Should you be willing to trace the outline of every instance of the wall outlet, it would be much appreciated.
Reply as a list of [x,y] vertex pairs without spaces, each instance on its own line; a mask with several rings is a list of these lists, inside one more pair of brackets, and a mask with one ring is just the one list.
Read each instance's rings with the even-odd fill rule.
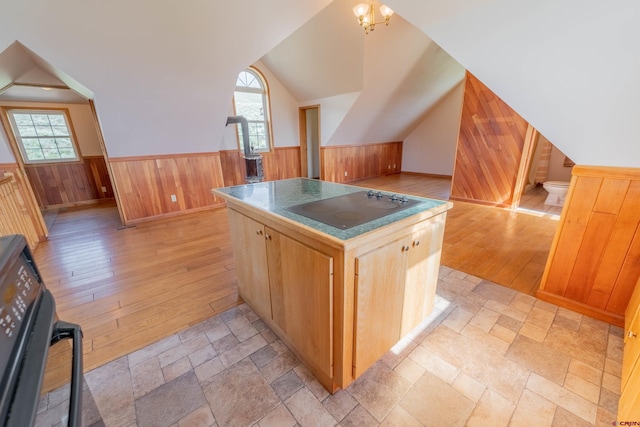
[[396,164],[393,164],[393,168],[395,169],[396,168]]
[[107,188],[104,186],[102,186],[101,189],[103,193],[106,193],[107,192]]
[[391,169],[391,165],[388,165],[388,169]]
[[348,172],[346,171],[344,171],[344,175],[345,177],[348,176]]
[[175,194],[174,196],[172,193],[171,197],[171,201],[173,202],[177,202],[177,198]]

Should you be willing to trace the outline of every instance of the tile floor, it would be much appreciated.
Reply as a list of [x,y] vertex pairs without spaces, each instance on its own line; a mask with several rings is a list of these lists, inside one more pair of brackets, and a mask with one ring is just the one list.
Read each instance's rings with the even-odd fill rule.
[[[441,267],[436,310],[431,316],[346,389],[331,395],[320,385],[247,305],[243,305],[85,374],[84,426],[258,426],[539,426],[610,426],[615,421],[619,395],[623,339],[621,329],[446,267]],[[65,402],[63,389],[43,397],[37,426],[59,425]]]

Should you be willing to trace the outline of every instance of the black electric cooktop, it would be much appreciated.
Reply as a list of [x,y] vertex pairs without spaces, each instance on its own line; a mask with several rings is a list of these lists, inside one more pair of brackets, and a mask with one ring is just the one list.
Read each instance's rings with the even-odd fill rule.
[[289,211],[337,228],[344,230],[381,218],[406,209],[420,203],[420,201],[403,196],[384,194],[368,190],[306,203],[285,208]]

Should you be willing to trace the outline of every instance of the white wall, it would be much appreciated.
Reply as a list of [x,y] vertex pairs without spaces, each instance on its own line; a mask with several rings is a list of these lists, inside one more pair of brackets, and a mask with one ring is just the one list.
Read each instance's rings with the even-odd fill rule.
[[[299,146],[298,106],[296,101],[287,90],[262,62],[258,61],[252,65],[262,73],[267,81],[269,89],[271,117],[271,125],[274,147],[282,147]],[[233,150],[238,149],[237,135],[235,129],[237,125],[228,125],[224,131],[222,141],[219,145],[221,150]],[[228,114],[224,117],[234,115],[234,111],[231,97],[230,96]],[[216,146],[212,142],[212,147]],[[218,151],[212,149],[209,151]]]
[[640,113],[640,78],[640,64],[638,53],[640,49],[640,3],[636,0],[620,0],[613,2],[597,0],[388,0],[384,3],[404,17],[433,40],[578,164],[629,167],[640,167],[640,145],[637,138]]
[[548,181],[564,181],[569,182],[571,178],[571,173],[572,167],[564,167],[565,154],[556,147],[552,145],[552,148],[549,163]]
[[360,95],[360,92],[355,92],[325,98],[309,100],[300,103],[300,107],[318,105],[319,107],[320,135],[320,146],[328,145],[328,141],[345,118],[347,114]]
[[[35,109],[60,108],[64,108],[68,110],[76,138],[77,143],[83,156],[102,156],[103,154],[101,150],[93,116],[90,106],[87,104],[56,104],[48,103],[44,104],[40,103],[26,102],[7,101],[5,102],[0,102],[0,106],[5,107],[25,107]],[[0,162],[13,162],[13,155],[10,160],[3,161],[0,156]],[[4,145],[10,153],[11,151],[7,141]]]
[[0,130],[0,164],[5,163],[12,163],[10,164],[16,163],[16,161],[9,146],[8,142],[5,135],[4,130]]
[[[92,91],[102,128],[108,153],[111,157],[219,151],[225,132],[225,123],[237,73],[257,60],[328,4],[331,0],[309,0],[302,2],[289,0],[214,2],[159,2],[155,0],[92,2],[72,0],[56,4],[46,0],[27,0],[19,2],[3,1],[0,17],[0,52],[16,40]],[[282,137],[282,144],[292,144],[291,138]]]
[[442,99],[428,115],[403,142],[402,171],[451,176],[453,172],[463,101],[465,84],[463,80]]

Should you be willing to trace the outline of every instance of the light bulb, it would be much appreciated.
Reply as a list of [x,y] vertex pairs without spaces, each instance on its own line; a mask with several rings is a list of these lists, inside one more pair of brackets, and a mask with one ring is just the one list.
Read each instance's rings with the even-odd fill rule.
[[368,11],[369,7],[366,3],[362,3],[357,5],[353,8],[353,12],[357,18],[360,18],[364,16]]
[[381,5],[383,6],[380,6],[380,11],[383,17],[387,18],[391,17],[394,13],[394,12],[392,9],[385,5]]

